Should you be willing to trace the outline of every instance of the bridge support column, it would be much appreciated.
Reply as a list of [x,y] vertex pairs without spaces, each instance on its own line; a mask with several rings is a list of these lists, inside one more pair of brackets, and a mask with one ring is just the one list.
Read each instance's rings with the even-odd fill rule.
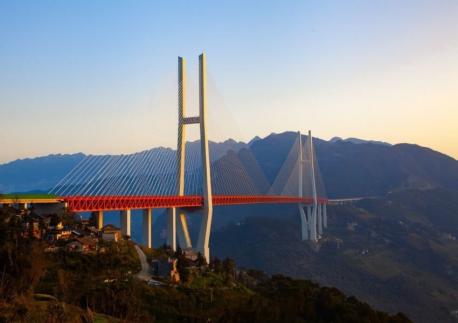
[[327,205],[325,204],[323,204],[323,224],[324,228],[327,228]]
[[176,240],[176,208],[172,208],[168,209],[168,215],[167,236],[167,245],[171,247],[173,249],[172,250],[176,251],[177,247]]
[[179,213],[177,230],[178,234],[178,241],[181,248],[184,249],[192,248],[192,244],[190,235],[188,227],[187,218],[186,214],[181,210],[177,209],[178,215]]
[[199,84],[200,132],[201,152],[203,171],[203,192],[204,202],[202,220],[197,246],[197,250],[203,255],[208,263],[210,262],[209,242],[212,222],[213,208],[210,164],[208,139],[206,123],[207,115],[206,106],[207,108],[206,87],[206,58],[204,53],[199,56]]
[[143,244],[146,247],[151,248],[152,246],[152,209],[151,208],[143,210],[142,236]]
[[312,240],[313,232],[313,224],[312,209],[310,205],[307,205],[306,208],[306,215],[308,226],[308,234],[309,240]]
[[[177,153],[177,196],[183,196],[185,192],[185,169],[186,147],[186,125],[190,123],[189,119],[185,118],[186,110],[186,92],[187,88],[186,81],[186,62],[184,58],[180,57],[178,59],[178,130]],[[192,248],[191,238],[190,238],[186,215],[183,210],[175,209],[175,216],[178,216],[177,229],[179,246],[184,249],[188,248]],[[200,120],[194,120],[191,122],[196,122]]]
[[307,206],[307,211],[309,219],[310,236],[310,240],[313,241],[317,241],[316,221],[316,211],[315,206],[309,206],[311,205]]
[[121,231],[124,236],[131,236],[131,209],[129,209],[121,211],[120,218],[121,227]]
[[98,230],[100,230],[102,229],[104,224],[104,215],[103,210],[98,210],[96,214],[96,226]]
[[317,224],[318,230],[318,234],[320,238],[323,233],[323,229],[322,212],[322,204],[318,204],[317,209],[317,218],[318,222]]
[[[178,132],[177,155],[177,196],[183,196],[185,192],[184,188],[186,136],[185,126],[192,124],[199,124],[200,128],[200,135],[201,153],[203,172],[203,210],[202,221],[196,248],[205,258],[208,263],[210,259],[209,250],[209,243],[212,220],[213,209],[210,164],[208,139],[206,121],[207,117],[206,106],[207,108],[206,87],[206,58],[204,53],[199,56],[199,117],[185,117],[186,107],[186,83],[185,60],[179,56],[178,63]],[[188,248],[192,246],[188,228],[186,214],[178,209],[179,216],[178,231],[180,244],[183,247]],[[169,210],[168,227],[168,243],[175,251],[176,245],[177,222],[176,224],[177,208]]]
[[316,241],[318,240],[317,233],[317,223],[318,203],[317,192],[316,188],[315,169],[313,142],[311,131],[309,131],[308,134],[308,144],[307,142],[308,155],[309,169],[311,177],[312,182],[313,204],[312,217],[312,221],[311,240]]
[[[302,140],[302,136],[299,130],[298,135],[299,152],[298,161],[298,185],[299,183],[298,190],[298,196],[303,197],[303,175],[302,168],[305,162],[303,157]],[[308,240],[309,236],[309,219],[307,219],[307,216],[304,211],[304,205],[298,204],[301,220],[301,240]]]
[[301,220],[301,238],[304,242],[304,240],[308,240],[309,236],[308,231],[308,224],[307,217],[304,210],[303,205],[299,204],[298,204]]

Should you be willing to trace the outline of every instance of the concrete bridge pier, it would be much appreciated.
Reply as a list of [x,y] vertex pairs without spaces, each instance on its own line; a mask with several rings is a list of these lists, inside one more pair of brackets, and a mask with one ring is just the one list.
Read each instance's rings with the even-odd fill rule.
[[320,238],[323,233],[323,227],[322,210],[322,204],[318,204],[317,207],[317,221],[318,235]]
[[306,215],[308,226],[308,230],[309,240],[311,240],[312,221],[311,212],[311,207],[312,206],[308,205],[306,207]]
[[152,209],[150,208],[148,209],[144,209],[143,212],[142,234],[143,245],[146,247],[151,248],[152,246]]
[[[187,89],[186,78],[186,62],[184,58],[180,57],[178,59],[178,130],[177,153],[177,195],[182,197],[185,193],[185,170],[186,148],[186,126],[195,123],[200,122],[200,118],[186,118],[186,93]],[[175,207],[175,220],[174,229],[171,228],[172,224],[173,223],[169,222],[170,232],[170,236],[175,235],[174,241],[170,241],[169,245],[174,244],[176,247],[176,236],[178,233],[178,242],[181,248],[184,249],[191,248],[192,246],[187,223],[187,218],[184,210]]]
[[327,228],[327,205],[325,204],[323,204],[323,224],[324,228]]
[[98,230],[101,230],[103,228],[104,222],[104,214],[103,210],[98,210],[96,214],[96,226]]
[[317,237],[317,209],[316,205],[312,205],[314,206],[308,206],[308,209],[310,221],[309,220],[310,226],[310,240],[315,242],[318,240]]
[[307,218],[309,234],[309,240],[314,241],[316,241],[317,240],[316,235],[316,221],[314,217],[314,207],[311,205],[307,205]]
[[201,153],[203,173],[203,191],[204,203],[201,226],[196,248],[205,258],[208,264],[210,261],[210,254],[209,245],[212,222],[213,210],[211,176],[211,167],[209,155],[209,147],[207,131],[207,107],[206,86],[207,82],[206,69],[206,56],[202,53],[199,57],[199,103],[200,131]]
[[300,204],[298,204],[301,220],[301,239],[304,241],[309,239],[308,229],[309,230],[308,226],[308,222],[307,217],[304,210],[304,206]]
[[123,235],[127,236],[131,236],[131,209],[121,210],[120,216],[121,230],[121,231]]
[[167,222],[167,245],[171,247],[173,249],[172,250],[176,251],[177,247],[176,238],[176,228],[177,230],[176,223],[176,208],[170,208],[168,209]]
[[189,230],[186,213],[185,214],[183,210],[177,208],[178,219],[177,226],[178,242],[181,248],[183,249],[187,249],[192,248],[192,243],[190,235]]

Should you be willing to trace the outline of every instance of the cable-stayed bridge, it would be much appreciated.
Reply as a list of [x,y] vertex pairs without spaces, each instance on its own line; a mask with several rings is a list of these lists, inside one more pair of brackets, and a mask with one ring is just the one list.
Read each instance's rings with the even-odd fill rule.
[[[186,116],[186,64],[183,58],[178,58],[178,132],[177,149],[157,148],[129,155],[101,156],[87,156],[49,192],[59,197],[72,212],[96,212],[98,227],[102,228],[104,211],[120,210],[121,228],[124,235],[130,235],[131,209],[143,209],[143,238],[145,245],[151,247],[152,208],[168,208],[168,228],[167,243],[175,250],[179,244],[182,248],[193,248],[201,253],[209,260],[209,244],[214,206],[250,204],[297,204],[301,222],[301,234],[303,240],[317,241],[327,226],[327,212],[326,207],[328,203],[313,146],[313,141],[310,131],[306,137],[299,133],[284,161],[274,178],[268,178],[251,150],[247,146],[237,151],[230,150],[216,157],[210,150],[207,128],[207,100],[206,59],[203,53],[199,58],[199,116]],[[202,220],[197,243],[193,243],[189,230],[187,218],[193,209],[199,209],[202,216]],[[193,143],[186,142],[187,126],[198,125],[201,140]]]

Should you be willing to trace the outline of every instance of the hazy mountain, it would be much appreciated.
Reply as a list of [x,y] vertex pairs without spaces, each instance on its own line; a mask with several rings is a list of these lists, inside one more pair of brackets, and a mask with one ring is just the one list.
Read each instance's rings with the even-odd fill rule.
[[[21,159],[0,165],[0,193],[40,191],[46,192],[53,187],[87,155],[81,153],[67,155],[55,154],[41,157]],[[232,150],[236,152],[245,147],[248,147],[247,144],[230,139],[221,143],[209,142],[212,160],[220,159],[227,151]],[[198,141],[188,143],[188,149],[200,154],[200,146]],[[152,149],[167,149],[162,147]]]
[[316,149],[320,166],[329,196],[335,197],[368,196],[378,195],[382,196],[391,191],[406,188],[415,188],[424,189],[438,187],[453,189],[458,189],[458,163],[455,159],[427,148],[409,144],[401,144],[390,146],[367,144],[355,144],[343,142],[339,142],[332,144],[322,142],[317,144]]
[[[213,161],[220,159],[222,157],[230,150],[237,152],[241,149],[249,146],[245,143],[241,142],[237,142],[232,139],[228,139],[228,140],[218,143],[210,141],[209,144],[210,155],[210,159]],[[201,148],[199,139],[198,141],[189,142],[187,149],[194,150],[200,153]]]
[[81,153],[67,155],[55,154],[42,157],[21,159],[0,165],[0,192],[17,192],[40,191],[46,191],[52,187],[86,156]]
[[329,142],[334,143],[341,141],[344,142],[348,142],[356,144],[365,144],[367,143],[385,145],[390,146],[391,144],[384,142],[380,141],[366,140],[355,138],[350,138],[344,139],[340,137],[334,137],[330,139]]
[[[425,189],[439,187],[458,189],[458,162],[454,159],[445,155],[427,148],[409,144],[387,145],[368,142],[355,143],[341,140],[333,141],[324,141],[316,138],[314,142],[322,177],[329,197],[382,196],[391,191],[406,188],[418,188]],[[0,166],[0,192],[46,191],[52,187],[86,156],[80,153],[71,155],[50,155],[45,157],[17,160]],[[210,143],[212,160],[220,159],[230,150],[239,153],[240,160],[249,160],[247,166],[257,174],[262,170],[267,180],[272,183],[284,161],[297,135],[294,131],[278,134],[272,134],[262,139],[258,138],[253,139],[249,144],[228,140],[222,143]],[[201,150],[197,142],[192,142],[188,144],[190,150]],[[253,164],[253,158],[257,161],[258,165]],[[244,154],[240,151],[245,149]]]
[[[387,145],[370,143],[356,143],[341,141],[329,142],[315,138],[314,141],[318,162],[323,180],[329,197],[382,196],[391,191],[406,188],[425,188],[442,187],[452,189],[458,189],[458,161],[450,157],[427,148],[409,144]],[[290,148],[297,137],[297,133],[287,132],[280,134],[272,134],[263,139],[254,142],[249,146],[269,180],[273,180],[281,167]]]
[[248,143],[249,146],[251,146],[251,144],[261,139],[259,136],[255,136],[255,137],[251,139]]

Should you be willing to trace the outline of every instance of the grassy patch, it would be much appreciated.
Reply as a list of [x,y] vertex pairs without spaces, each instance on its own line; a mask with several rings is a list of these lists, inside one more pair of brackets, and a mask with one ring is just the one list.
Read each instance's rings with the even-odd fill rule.
[[388,252],[383,250],[371,249],[368,253],[364,255],[359,252],[355,250],[349,251],[346,250],[344,253],[353,264],[353,265],[362,269],[363,271],[368,272],[382,280],[387,280],[398,275],[402,273],[402,266],[393,259],[392,255]]
[[17,200],[24,199],[54,199],[58,197],[57,195],[40,193],[35,194],[31,193],[32,194],[25,194],[19,193],[17,194],[13,193],[11,194],[0,194],[0,200],[3,199],[13,199],[11,200],[19,199]]
[[93,319],[93,323],[112,323],[121,322],[121,320],[114,318],[114,317],[103,314],[98,313],[94,313]]
[[34,295],[34,299],[38,301],[57,301],[57,298],[53,296],[48,294],[43,294],[37,293],[35,294]]

